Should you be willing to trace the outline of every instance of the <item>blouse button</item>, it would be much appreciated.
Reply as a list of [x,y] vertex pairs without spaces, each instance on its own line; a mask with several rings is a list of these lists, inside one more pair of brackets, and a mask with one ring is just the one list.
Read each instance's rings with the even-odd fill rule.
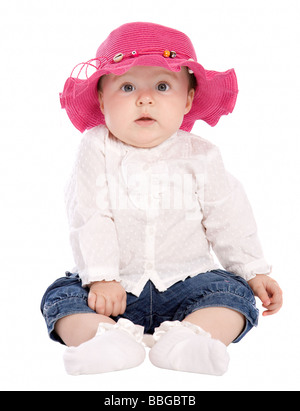
[[154,268],[153,264],[151,263],[147,263],[146,265],[146,269],[149,270]]

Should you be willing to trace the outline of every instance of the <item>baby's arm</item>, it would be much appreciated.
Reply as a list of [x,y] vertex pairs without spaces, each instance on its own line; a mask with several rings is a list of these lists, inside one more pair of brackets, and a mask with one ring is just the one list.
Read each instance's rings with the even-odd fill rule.
[[105,143],[103,133],[97,129],[84,135],[80,145],[74,169],[66,194],[66,202],[70,228],[70,240],[77,271],[84,287],[91,283],[104,280],[108,281],[119,280],[119,245],[112,211],[110,207],[108,185],[106,172]]
[[88,298],[88,306],[97,313],[107,316],[117,316],[124,313],[126,308],[126,300],[127,296],[125,290],[119,282],[115,281],[98,281],[89,285],[90,290]]
[[203,214],[203,218],[202,222],[205,229],[206,236],[221,264],[226,270],[242,277],[247,281],[251,280],[257,273],[262,274],[269,274],[271,270],[270,266],[264,258],[263,251],[258,236],[256,224],[251,206],[244,190],[240,182],[226,171],[219,151],[216,147],[212,146],[208,151],[206,158],[206,166],[204,184],[204,189],[199,201],[202,205]]
[[[221,156],[217,148],[213,146],[207,156],[205,193],[202,201],[204,214],[203,224],[206,230],[207,237],[221,263],[225,269],[243,277],[247,280],[254,293],[262,302],[265,309],[264,316],[276,314],[282,306],[282,292],[276,281],[269,277],[270,267],[264,258],[262,249],[257,234],[256,224],[250,204],[241,184],[225,170]],[[258,272],[266,274],[255,274]]]
[[277,313],[280,309],[283,303],[282,291],[278,284],[275,280],[270,277],[266,275],[257,275],[248,282],[254,293],[262,302],[263,306],[267,310],[263,312],[264,317],[270,315]]

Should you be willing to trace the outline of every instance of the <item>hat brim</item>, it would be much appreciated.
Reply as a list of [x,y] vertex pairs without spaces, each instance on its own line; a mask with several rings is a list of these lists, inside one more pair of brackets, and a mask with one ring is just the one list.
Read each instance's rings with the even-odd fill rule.
[[105,119],[100,109],[98,97],[97,85],[101,76],[111,73],[117,75],[123,74],[135,66],[154,66],[161,67],[176,72],[180,71],[183,66],[190,68],[194,73],[197,83],[192,109],[184,117],[182,124],[180,128],[185,131],[191,131],[196,120],[203,120],[211,126],[215,126],[218,122],[221,116],[226,115],[232,112],[235,105],[238,92],[238,87],[235,72],[233,69],[224,72],[220,72],[205,70],[198,62],[182,59],[177,59],[167,58],[157,55],[144,55],[136,57],[125,59],[117,64],[113,63],[105,64],[105,67],[97,69],[95,73],[85,80],[74,77],[69,77],[66,82],[63,91],[60,95],[61,106],[65,109],[73,125],[81,132],[83,132],[96,126],[105,124]]

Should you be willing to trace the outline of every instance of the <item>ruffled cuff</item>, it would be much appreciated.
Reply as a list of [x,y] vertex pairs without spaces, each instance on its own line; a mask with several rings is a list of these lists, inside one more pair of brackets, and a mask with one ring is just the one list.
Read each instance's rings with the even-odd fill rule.
[[200,335],[206,335],[206,336],[211,338],[211,335],[200,327],[187,321],[181,321],[183,322],[177,321],[164,321],[159,327],[155,329],[155,331],[153,335],[153,338],[156,342],[165,334],[171,329],[175,327],[184,327],[190,330],[194,333]]
[[[89,270],[79,270],[77,271],[82,282],[82,287],[86,287],[92,283],[94,282],[101,281],[114,281],[121,282],[121,280],[118,272],[117,271],[113,271],[110,267],[101,267],[101,269],[97,268],[89,268]],[[106,274],[101,274],[101,273],[105,273]]]
[[243,278],[247,281],[249,281],[253,278],[258,274],[263,274],[267,275],[271,274],[272,270],[272,266],[267,263],[264,259],[261,259],[245,265],[239,265],[237,264],[227,267],[226,266],[226,270],[235,274]]
[[137,325],[133,323],[129,320],[125,319],[121,318],[123,319],[119,319],[117,323],[113,324],[109,323],[103,323],[101,322],[98,327],[98,329],[96,335],[100,335],[108,331],[113,330],[120,330],[124,331],[133,337],[138,343],[142,343],[144,334],[144,327]]

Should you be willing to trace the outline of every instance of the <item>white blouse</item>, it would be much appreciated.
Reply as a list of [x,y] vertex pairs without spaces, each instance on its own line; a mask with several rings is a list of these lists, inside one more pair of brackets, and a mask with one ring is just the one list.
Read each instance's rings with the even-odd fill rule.
[[[147,281],[151,280],[159,291],[163,291],[180,280],[222,267],[248,280],[259,274],[270,273],[270,267],[265,260],[257,234],[256,225],[248,200],[240,183],[226,172],[218,149],[211,143],[195,135],[180,130],[159,146],[152,148],[136,148],[110,137],[106,126],[97,126],[83,136],[72,176],[66,190],[66,201],[70,227],[70,239],[76,266],[73,270],[79,273],[83,286],[95,281],[114,280],[120,281],[126,291],[139,296]],[[212,250],[221,264],[215,260]]]

